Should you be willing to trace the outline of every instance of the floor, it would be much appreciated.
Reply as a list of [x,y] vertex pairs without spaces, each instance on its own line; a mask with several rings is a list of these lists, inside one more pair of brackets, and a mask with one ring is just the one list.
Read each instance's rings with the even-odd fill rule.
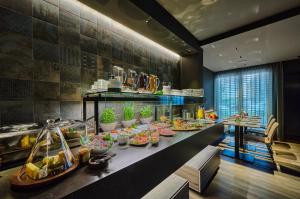
[[[249,140],[245,140],[244,143],[244,149],[240,148],[240,153],[248,163],[250,163],[257,168],[271,171],[272,172],[276,167],[273,161],[273,159],[267,146],[265,143],[254,141]],[[218,145],[221,150],[223,155],[231,157],[234,157],[234,144],[235,146],[234,138],[234,134],[232,133],[226,135],[222,142]]]
[[191,190],[190,193],[190,199],[194,199],[211,198],[215,199],[219,198],[223,199],[230,198],[261,198],[268,199],[266,198],[278,199],[291,198],[295,199],[300,198],[300,178],[280,173],[276,171],[273,173],[267,172],[253,168],[253,166],[248,164],[244,162],[238,162],[233,159],[228,157],[222,156],[220,168],[216,175],[203,194],[199,195],[199,194]]

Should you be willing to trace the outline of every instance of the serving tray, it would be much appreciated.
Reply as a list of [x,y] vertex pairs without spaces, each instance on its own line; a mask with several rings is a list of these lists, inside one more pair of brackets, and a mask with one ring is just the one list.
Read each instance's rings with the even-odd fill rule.
[[25,171],[25,167],[22,167],[17,173],[12,176],[11,180],[11,184],[13,188],[22,189],[31,189],[40,187],[54,182],[65,177],[65,176],[69,174],[77,168],[79,164],[79,160],[75,159],[74,164],[68,169],[63,172],[51,177],[43,178],[45,179],[36,180],[32,179],[26,175]]

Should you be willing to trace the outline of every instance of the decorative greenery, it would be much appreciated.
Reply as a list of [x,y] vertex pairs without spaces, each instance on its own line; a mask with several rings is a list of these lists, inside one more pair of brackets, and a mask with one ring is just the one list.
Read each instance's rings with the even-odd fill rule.
[[141,108],[140,113],[141,117],[144,118],[148,118],[152,116],[152,110],[150,106],[145,106]]
[[126,121],[133,120],[135,115],[134,111],[134,107],[132,103],[127,103],[123,108],[124,120]]
[[115,122],[115,120],[116,116],[114,111],[113,108],[105,108],[101,115],[101,122],[104,123],[111,123]]

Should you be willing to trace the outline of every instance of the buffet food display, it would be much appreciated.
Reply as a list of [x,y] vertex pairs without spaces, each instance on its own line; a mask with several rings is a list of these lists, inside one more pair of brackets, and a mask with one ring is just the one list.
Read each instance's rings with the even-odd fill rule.
[[[113,94],[108,97],[111,101],[127,101],[121,105],[121,112],[115,109],[120,107],[107,105],[99,111],[94,111],[97,117],[88,119],[85,122],[77,120],[49,120],[45,126],[38,124],[19,125],[4,127],[0,128],[0,163],[10,163],[17,160],[23,161],[27,158],[24,164],[18,172],[12,177],[11,181],[12,187],[23,188],[35,188],[52,182],[65,176],[75,170],[80,165],[87,166],[91,169],[104,169],[109,166],[109,161],[116,155],[116,148],[123,150],[134,147],[138,150],[146,150],[152,147],[158,147],[162,140],[170,142],[174,137],[181,133],[200,130],[208,123],[204,122],[206,115],[201,113],[201,121],[199,118],[196,109],[185,107],[185,100],[179,103],[175,102],[179,97],[166,97],[172,99],[166,103],[161,101],[161,97],[156,95],[171,95],[190,96],[186,99],[191,99],[193,105],[200,103],[204,101],[191,97],[201,95],[201,91],[195,89],[186,91],[171,89],[171,82],[162,82],[163,90],[158,90],[160,83],[159,78],[155,75],[143,73],[137,74],[135,71],[129,70],[130,74],[129,76],[121,67],[115,67],[115,73],[108,82],[100,80],[96,82],[93,87],[93,91],[105,90],[110,89],[121,91],[126,87],[126,92],[134,91],[135,92],[154,94],[155,98],[152,98],[146,95],[130,94],[129,98],[134,100],[129,100],[124,96],[116,94],[115,100]],[[107,101],[99,98],[105,98],[108,96],[99,94],[96,101]],[[181,106],[180,110],[173,111],[172,103],[176,105]],[[144,102],[137,107],[133,101],[139,101]],[[150,99],[151,103],[142,100]],[[159,102],[158,106],[151,102]],[[187,110],[184,115],[182,109]],[[72,147],[78,147],[71,151]],[[216,117],[211,116],[208,120]],[[159,110],[163,106],[167,106]]]

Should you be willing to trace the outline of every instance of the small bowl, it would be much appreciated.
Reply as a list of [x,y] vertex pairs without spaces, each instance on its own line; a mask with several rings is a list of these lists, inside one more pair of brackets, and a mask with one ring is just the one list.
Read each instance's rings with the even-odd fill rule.
[[121,122],[124,127],[126,128],[130,127],[136,123],[136,119],[131,119],[133,120],[123,121]]
[[153,118],[152,115],[151,117],[145,118],[140,118],[142,124],[150,124]]
[[115,129],[117,125],[117,122],[113,122],[115,123],[100,123],[100,128],[101,126],[102,130],[106,132],[107,131],[111,131]]
[[90,158],[88,162],[89,168],[94,169],[103,169],[107,167],[108,165],[108,161],[111,157],[107,155],[98,155],[100,156],[95,156]]

